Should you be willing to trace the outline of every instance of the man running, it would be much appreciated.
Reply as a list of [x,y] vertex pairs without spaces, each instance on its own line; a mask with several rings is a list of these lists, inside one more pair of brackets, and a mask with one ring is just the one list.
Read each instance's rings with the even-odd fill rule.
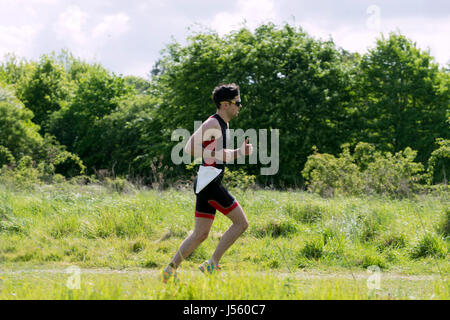
[[248,142],[248,137],[239,149],[226,149],[226,142],[228,137],[229,121],[238,116],[239,112],[242,107],[239,87],[235,84],[221,84],[213,90],[213,100],[217,107],[217,112],[206,120],[196,132],[190,137],[184,151],[196,157],[202,157],[202,162],[198,175],[194,182],[194,191],[196,195],[195,220],[194,232],[184,240],[169,264],[163,271],[163,281],[167,282],[173,275],[176,279],[176,270],[183,260],[187,257],[207,238],[215,217],[217,209],[232,221],[230,228],[223,234],[218,245],[211,258],[200,265],[200,271],[212,273],[216,270],[220,269],[219,262],[225,252],[248,227],[248,220],[242,208],[236,199],[226,189],[221,183],[224,173],[226,163],[239,157],[252,154],[254,148]]

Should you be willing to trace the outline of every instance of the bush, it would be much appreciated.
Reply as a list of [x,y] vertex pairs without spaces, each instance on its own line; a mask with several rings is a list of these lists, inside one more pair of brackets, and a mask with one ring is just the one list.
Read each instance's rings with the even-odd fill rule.
[[230,189],[235,188],[243,190],[246,190],[250,188],[253,188],[255,185],[256,176],[252,175],[247,175],[245,171],[242,169],[235,170],[231,171],[226,167],[225,168],[225,172],[223,180],[224,187],[225,186]]
[[408,242],[406,235],[402,233],[397,234],[395,233],[390,233],[385,235],[380,239],[378,243],[378,247],[380,251],[383,251],[389,248],[396,249],[405,248]]
[[11,152],[5,147],[1,145],[0,146],[0,168],[4,165],[9,165],[14,164],[15,160],[15,159]]
[[440,147],[432,152],[428,161],[428,166],[427,170],[428,176],[428,182],[431,184],[435,182],[447,184],[447,174],[446,169],[450,168],[450,140],[440,138],[435,140],[438,145]]
[[337,158],[328,154],[320,154],[315,151],[313,155],[309,156],[302,173],[309,191],[317,193],[323,196],[332,196],[336,194],[352,195],[375,194],[399,197],[409,196],[413,192],[419,191],[419,183],[423,181],[426,176],[423,174],[424,168],[422,164],[414,162],[417,152],[408,148],[393,155],[389,152],[383,153],[375,150],[374,146],[366,143],[358,143],[352,156],[348,143],[342,146],[343,151]]
[[318,154],[316,148],[313,155],[309,156],[302,173],[303,176],[306,180],[309,191],[317,193],[325,197],[329,197],[333,196],[337,193],[346,192],[353,194],[358,192],[361,188],[361,179],[359,175],[358,167],[353,163],[348,149],[348,145],[346,145],[343,152],[339,158],[337,158],[329,154]]
[[316,239],[314,239],[307,242],[300,252],[300,255],[308,259],[314,259],[316,260],[322,258],[324,254],[324,246],[325,246],[323,237],[319,237]]
[[368,268],[372,266],[377,266],[382,269],[386,269],[387,265],[385,258],[378,254],[370,252],[364,255],[361,261],[358,261],[357,264],[364,268]]
[[39,170],[35,168],[35,163],[30,156],[25,156],[20,159],[18,164],[16,168],[10,169],[4,166],[0,171],[0,182],[13,188],[26,190],[33,189],[35,185],[40,184],[40,180],[39,179],[40,175]]
[[430,256],[438,258],[445,258],[447,254],[447,250],[445,242],[439,237],[435,235],[430,233],[426,233],[417,243],[412,249],[411,253],[411,257],[414,259],[424,258]]

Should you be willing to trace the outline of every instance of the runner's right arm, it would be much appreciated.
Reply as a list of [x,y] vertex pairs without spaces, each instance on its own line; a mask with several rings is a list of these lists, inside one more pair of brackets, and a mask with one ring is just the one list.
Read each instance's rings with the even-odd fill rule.
[[[228,162],[241,156],[251,154],[253,150],[252,145],[248,144],[248,138],[239,149],[223,149],[216,151],[217,142],[220,138],[222,134],[219,122],[214,118],[210,118],[202,124],[190,138],[187,143],[185,148],[185,152],[192,155],[196,158],[204,158],[206,163],[211,163],[215,160],[219,160],[223,162]],[[209,144],[203,149],[203,146],[204,141]]]

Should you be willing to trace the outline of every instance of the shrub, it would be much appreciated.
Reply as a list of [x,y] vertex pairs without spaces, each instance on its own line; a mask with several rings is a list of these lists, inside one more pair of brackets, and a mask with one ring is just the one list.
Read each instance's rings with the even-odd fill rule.
[[439,138],[435,140],[438,145],[440,147],[432,152],[428,161],[428,166],[427,171],[428,177],[428,181],[431,185],[434,182],[442,182],[447,185],[447,174],[450,174],[446,171],[450,166],[450,140],[446,139]]
[[368,268],[372,266],[377,266],[382,269],[386,269],[387,265],[385,258],[379,254],[378,254],[372,252],[368,253],[367,253],[363,256],[362,260],[357,262],[360,266],[364,268]]
[[39,170],[35,168],[35,163],[30,156],[25,156],[20,159],[18,164],[16,168],[12,169],[4,167],[0,170],[0,182],[4,184],[8,185],[16,189],[21,189],[26,190],[33,189],[36,184],[40,184],[40,175]]
[[408,196],[419,189],[419,183],[423,181],[426,176],[423,172],[424,168],[422,164],[413,162],[418,152],[408,148],[393,155],[389,152],[383,153],[375,150],[374,146],[366,143],[358,143],[352,156],[348,143],[342,146],[342,153],[337,157],[327,154],[320,154],[315,151],[313,155],[309,156],[302,173],[309,191],[318,193],[322,196],[332,196],[336,194],[352,195],[369,194],[377,194],[398,197]]
[[323,237],[318,237],[318,238],[308,241],[305,245],[300,251],[300,255],[308,259],[314,259],[316,260],[321,258],[324,254],[324,246],[325,246]]
[[445,258],[447,254],[447,250],[445,242],[439,237],[431,233],[426,233],[417,243],[412,249],[411,256],[413,259],[417,259],[426,257],[430,256],[438,258]]
[[406,235],[402,233],[397,234],[395,233],[390,233],[385,235],[379,240],[378,245],[379,250],[383,251],[389,248],[396,249],[398,249],[406,247],[408,241]]
[[348,145],[345,145],[343,152],[339,158],[337,158],[329,154],[318,154],[316,148],[314,154],[309,156],[302,173],[303,176],[306,180],[309,191],[317,193],[325,197],[331,197],[340,192],[358,193],[359,188],[360,190],[361,179],[359,175],[358,167],[353,163],[348,149]]
[[0,168],[4,165],[9,165],[14,164],[15,160],[15,159],[11,152],[5,147],[1,145],[0,146]]
[[242,169],[235,170],[231,171],[226,167],[225,168],[225,174],[223,180],[223,184],[228,188],[235,188],[243,190],[246,190],[250,188],[253,188],[255,185],[256,176],[252,175],[247,175],[245,171]]

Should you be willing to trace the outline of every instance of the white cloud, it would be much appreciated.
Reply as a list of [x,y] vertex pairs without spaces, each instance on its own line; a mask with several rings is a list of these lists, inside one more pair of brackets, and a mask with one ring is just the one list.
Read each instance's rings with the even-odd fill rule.
[[304,20],[297,23],[308,32],[308,33],[317,38],[327,39],[331,36],[335,43],[339,46],[349,51],[355,51],[361,53],[365,53],[369,48],[376,46],[376,39],[380,38],[382,32],[386,37],[391,32],[399,32],[417,44],[417,46],[423,50],[430,49],[431,55],[435,57],[436,61],[444,65],[450,60],[450,42],[442,40],[447,38],[450,31],[450,19],[417,17],[395,18],[384,19],[381,17],[380,24],[378,30],[371,28],[364,24],[348,24],[333,28],[330,27],[330,22],[326,20]]
[[33,41],[41,28],[41,26],[37,25],[10,26],[0,26],[0,57],[4,56],[7,53],[13,52],[20,56],[27,56],[31,50],[33,46]]
[[[77,6],[72,5],[59,15],[58,21],[54,24],[54,30],[59,40],[75,54],[88,59],[100,58],[101,54],[101,49],[111,40],[121,36],[130,30],[129,22],[130,18],[126,15],[122,13],[111,15],[97,17],[87,13]],[[96,20],[100,21],[95,24]]]
[[248,28],[253,29],[265,22],[278,20],[274,4],[272,0],[239,0],[233,10],[221,12],[215,15],[212,20],[212,21],[205,23],[222,35],[227,33],[242,26],[242,24],[245,20],[245,24]]
[[54,30],[60,40],[62,40],[68,43],[73,43],[77,45],[85,45],[87,42],[87,36],[84,30],[83,30],[89,16],[86,12],[82,11],[78,6],[69,6],[64,12],[60,14],[58,19],[54,26]]
[[118,37],[126,33],[130,30],[129,22],[130,18],[126,15],[121,13],[115,15],[107,16],[102,19],[102,22],[97,25],[93,30],[92,35],[94,39],[102,39],[114,37]]

